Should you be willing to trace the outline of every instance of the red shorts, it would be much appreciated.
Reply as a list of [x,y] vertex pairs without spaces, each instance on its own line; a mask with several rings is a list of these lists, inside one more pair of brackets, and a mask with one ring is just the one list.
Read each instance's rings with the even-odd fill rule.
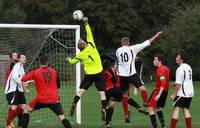
[[35,108],[35,104],[39,101],[35,98],[33,99],[29,102],[29,106],[33,109]]

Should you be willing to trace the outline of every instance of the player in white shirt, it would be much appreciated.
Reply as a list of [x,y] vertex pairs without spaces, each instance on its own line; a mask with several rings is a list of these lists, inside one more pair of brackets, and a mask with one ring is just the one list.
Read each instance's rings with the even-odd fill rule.
[[189,110],[190,105],[192,100],[193,95],[194,97],[194,92],[192,76],[192,71],[191,67],[187,64],[185,62],[185,58],[183,53],[178,53],[176,57],[176,62],[179,66],[176,71],[176,79],[174,84],[175,88],[173,95],[170,96],[171,99],[174,100],[173,107],[174,105],[172,120],[171,118],[171,123],[170,128],[176,128],[177,120],[178,122],[179,109],[182,107],[185,118],[187,126],[187,128],[192,128],[192,121],[191,116]]
[[[162,32],[157,32],[153,37],[140,44],[133,45],[129,46],[130,45],[129,38],[127,37],[123,37],[121,40],[121,47],[117,49],[116,54],[118,62],[117,67],[118,65],[118,74],[120,77],[120,86],[124,96],[128,97],[129,84],[133,84],[137,89],[138,87],[140,91],[141,89],[141,94],[143,99],[144,105],[145,106],[147,107],[148,106],[147,101],[148,103],[148,98],[146,89],[143,82],[142,81],[138,75],[136,71],[135,64],[136,55],[142,50],[151,44]],[[133,101],[133,99],[129,98],[128,101],[129,105],[130,103],[130,106]]]
[[6,83],[5,92],[8,103],[9,106],[10,104],[9,112],[8,110],[8,115],[6,119],[6,128],[14,128],[11,125],[11,123],[15,117],[22,113],[23,110],[26,105],[26,101],[25,99],[24,92],[22,84],[21,79],[25,74],[23,65],[26,63],[26,56],[23,54],[18,54],[18,58],[19,62],[15,64],[10,74]]

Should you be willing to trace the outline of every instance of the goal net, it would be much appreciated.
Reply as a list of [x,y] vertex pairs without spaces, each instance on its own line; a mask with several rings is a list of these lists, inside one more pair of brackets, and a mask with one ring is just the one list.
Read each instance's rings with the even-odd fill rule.
[[[16,51],[25,54],[27,58],[27,62],[24,67],[26,72],[34,69],[39,67],[39,57],[43,54],[48,55],[49,59],[49,66],[57,70],[61,78],[61,87],[59,90],[59,95],[64,109],[64,113],[67,118],[72,122],[81,123],[80,114],[80,102],[78,103],[77,110],[75,118],[69,118],[69,111],[73,98],[78,87],[80,83],[80,64],[72,65],[66,62],[65,58],[70,56],[73,57],[79,51],[76,47],[77,42],[80,37],[80,25],[36,25],[14,24],[0,24],[0,85],[0,103],[1,101],[0,110],[0,127],[4,126],[5,120],[7,115],[8,107],[4,92],[5,77],[7,71],[7,67],[10,61],[9,59],[9,55],[12,51]],[[47,109],[41,109],[41,110],[33,112],[30,117],[30,126],[39,127],[45,127],[60,126],[61,124],[57,119],[54,113]],[[27,103],[36,96],[36,92],[33,84],[29,84],[29,88],[31,89],[31,93],[26,96]],[[17,122],[17,117],[14,121]]]

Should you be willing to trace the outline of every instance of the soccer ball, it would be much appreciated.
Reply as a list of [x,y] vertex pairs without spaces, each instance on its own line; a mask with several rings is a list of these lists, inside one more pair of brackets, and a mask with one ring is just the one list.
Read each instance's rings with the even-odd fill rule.
[[77,10],[73,12],[73,16],[74,20],[78,20],[78,21],[82,20],[83,16],[84,16],[82,11],[81,10]]

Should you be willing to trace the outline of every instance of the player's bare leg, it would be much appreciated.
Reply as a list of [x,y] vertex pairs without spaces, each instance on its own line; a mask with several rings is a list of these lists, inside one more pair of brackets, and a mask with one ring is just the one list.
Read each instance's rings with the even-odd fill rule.
[[171,121],[170,128],[176,128],[176,126],[179,116],[179,107],[175,107],[173,110],[173,115]]
[[75,97],[74,96],[74,100],[70,110],[70,116],[73,116],[75,112],[76,106],[78,102],[80,99],[80,97],[84,94],[86,90],[84,89],[80,89],[77,93]]
[[105,93],[105,91],[99,91],[100,99],[101,97],[102,110],[101,109],[102,117],[102,121],[105,121],[106,119],[106,111],[107,103]]
[[192,128],[192,119],[190,114],[189,109],[185,108],[183,108],[183,112],[184,114],[187,127],[188,128]]
[[157,107],[156,112],[161,124],[161,128],[166,128],[165,122],[162,110],[162,108],[158,108]]
[[147,91],[144,85],[140,86],[139,88],[141,92],[141,94],[144,104],[143,105],[144,107],[148,107],[148,98]]

